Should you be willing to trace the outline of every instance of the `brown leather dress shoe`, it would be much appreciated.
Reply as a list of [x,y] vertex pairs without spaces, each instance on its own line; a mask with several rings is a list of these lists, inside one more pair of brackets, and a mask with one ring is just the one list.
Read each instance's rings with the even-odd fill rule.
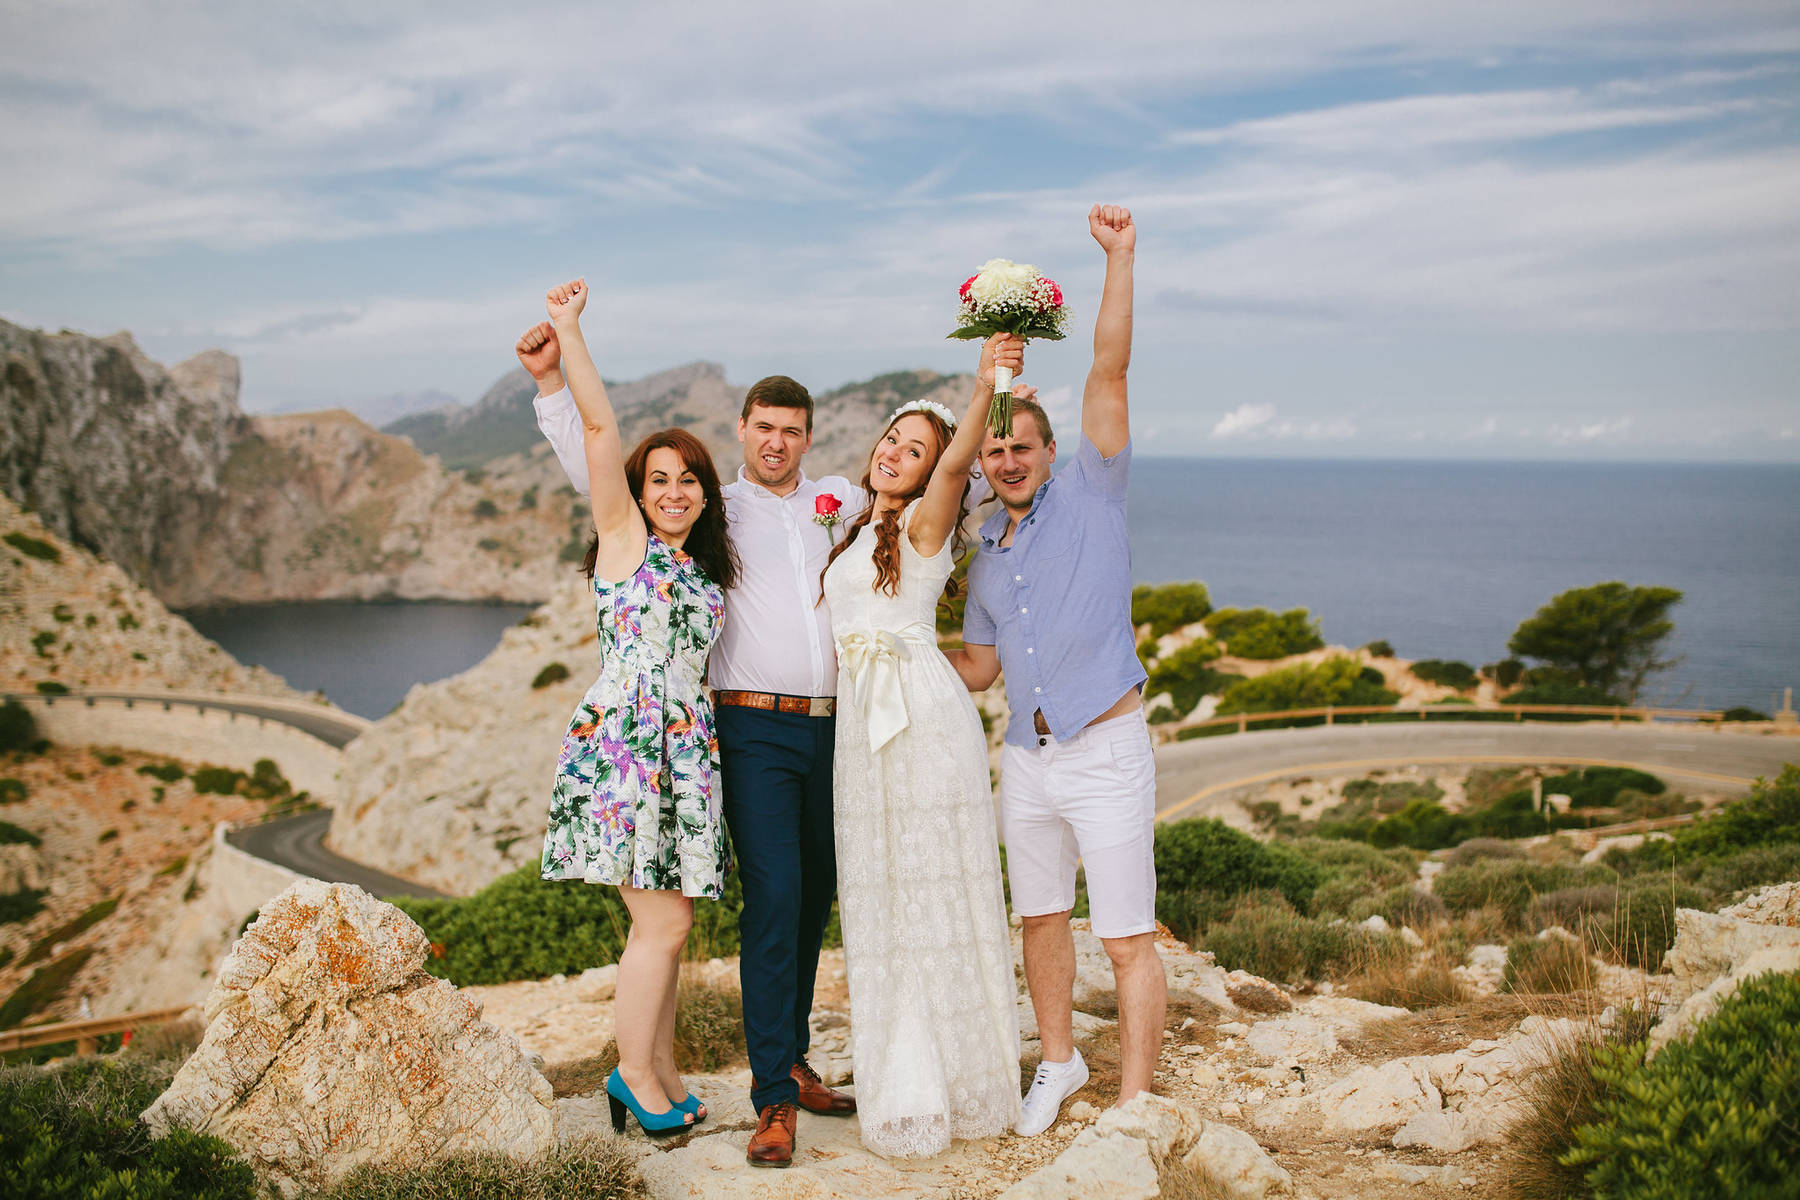
[[792,1067],[791,1076],[799,1086],[799,1105],[815,1115],[847,1116],[853,1114],[858,1110],[854,1096],[829,1088],[803,1058]]
[[791,1164],[795,1143],[797,1120],[797,1108],[791,1103],[770,1104],[761,1110],[757,1129],[749,1141],[746,1158],[750,1165],[758,1167],[786,1167]]

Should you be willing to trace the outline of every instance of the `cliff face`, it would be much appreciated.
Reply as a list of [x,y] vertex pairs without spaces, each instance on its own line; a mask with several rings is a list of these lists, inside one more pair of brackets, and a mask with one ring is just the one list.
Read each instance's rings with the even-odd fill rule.
[[46,334],[0,322],[0,492],[39,515],[59,537],[104,555],[136,579],[153,585],[168,573],[166,547],[196,541],[219,494],[221,470],[248,423],[236,406],[239,380],[236,359],[210,351],[168,370],[145,357],[127,333],[98,340],[74,333]]

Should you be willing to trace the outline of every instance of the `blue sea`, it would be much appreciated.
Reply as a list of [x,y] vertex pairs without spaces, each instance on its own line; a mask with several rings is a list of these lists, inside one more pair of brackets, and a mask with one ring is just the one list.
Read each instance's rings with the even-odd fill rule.
[[[1405,658],[1455,658],[1477,666],[1504,657],[1512,630],[1559,591],[1609,580],[1679,588],[1686,598],[1673,611],[1678,666],[1651,679],[1643,700],[1682,707],[1750,706],[1772,713],[1785,686],[1800,688],[1800,466],[1745,465],[1144,459],[1133,463],[1130,517],[1134,582],[1204,581],[1217,606],[1305,607],[1319,618],[1326,641],[1353,647],[1384,638]],[[302,689],[319,689],[348,710],[376,719],[394,708],[412,685],[456,673],[481,660],[526,609],[515,605],[328,603],[229,608],[184,614],[238,658],[268,666]]]

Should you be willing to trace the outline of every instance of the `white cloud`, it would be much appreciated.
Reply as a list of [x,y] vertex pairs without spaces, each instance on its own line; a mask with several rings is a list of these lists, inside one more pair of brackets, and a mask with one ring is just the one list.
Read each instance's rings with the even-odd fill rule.
[[1211,431],[1211,438],[1226,439],[1241,437],[1268,424],[1276,415],[1275,405],[1269,404],[1245,403],[1220,418]]
[[1490,415],[1483,420],[1465,436],[1472,438],[1486,438],[1494,436],[1499,433],[1500,423],[1498,418]]
[[1633,417],[1626,416],[1574,425],[1552,423],[1547,430],[1549,441],[1554,445],[1565,446],[1600,443],[1616,441],[1624,436],[1634,424]]

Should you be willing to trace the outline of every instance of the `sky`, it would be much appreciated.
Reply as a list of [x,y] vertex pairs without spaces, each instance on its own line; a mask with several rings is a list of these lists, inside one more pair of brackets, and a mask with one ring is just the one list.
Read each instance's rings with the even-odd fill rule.
[[1061,282],[1074,310],[1068,341],[1032,345],[1025,373],[1064,418],[1077,410],[1104,263],[1084,220],[1093,202],[1129,205],[1138,225],[1132,429],[1141,452],[1201,456],[1800,461],[1800,4],[1726,0],[1106,4],[534,4],[202,4],[0,0],[0,317],[31,327],[132,335],[166,363],[215,346],[241,357],[247,410],[319,409],[430,389],[470,402],[513,365],[511,346],[554,282],[584,275],[593,291],[584,327],[605,375],[624,380],[700,358],[721,363],[734,383],[785,372],[820,390],[902,368],[969,369],[974,347],[950,340],[957,285],[988,257],[1030,262]]

